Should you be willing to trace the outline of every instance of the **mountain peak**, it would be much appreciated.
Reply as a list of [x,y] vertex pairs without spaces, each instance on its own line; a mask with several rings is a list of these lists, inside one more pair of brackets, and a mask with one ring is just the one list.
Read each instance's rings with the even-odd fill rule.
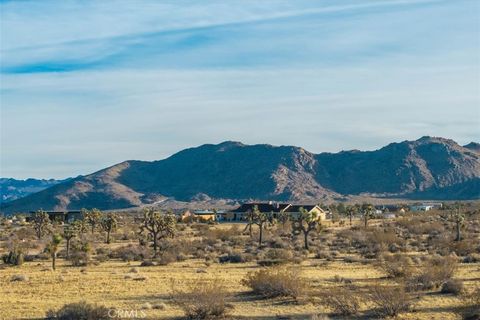
[[288,201],[328,201],[338,197],[359,196],[436,199],[475,199],[480,198],[476,187],[480,181],[480,155],[470,150],[479,146],[475,142],[465,148],[448,139],[426,136],[417,140],[394,143],[375,151],[351,151],[314,154],[296,146],[274,146],[266,144],[248,145],[235,141],[227,141],[217,144],[209,144],[183,150],[161,161],[129,161],[96,172],[90,175],[73,179],[28,196],[2,205],[2,212],[32,211],[39,208],[60,210],[96,207],[100,209],[119,209],[155,203],[164,198],[181,201],[217,199],[228,199],[241,201],[246,199]]

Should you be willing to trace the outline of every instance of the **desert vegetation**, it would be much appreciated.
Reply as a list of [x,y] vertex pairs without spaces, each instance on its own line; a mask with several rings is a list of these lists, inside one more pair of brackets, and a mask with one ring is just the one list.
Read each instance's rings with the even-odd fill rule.
[[253,211],[245,223],[183,223],[171,212],[148,208],[140,212],[104,212],[95,209],[82,211],[82,219],[67,223],[51,221],[45,212],[39,211],[27,222],[21,215],[1,220],[0,238],[2,263],[0,267],[0,295],[4,301],[0,306],[0,313],[9,319],[27,318],[66,319],[103,319],[109,312],[152,319],[184,318],[189,319],[277,319],[317,319],[343,317],[422,319],[475,319],[479,317],[480,263],[480,209],[478,203],[450,204],[443,209],[419,213],[403,213],[393,219],[385,219],[375,215],[371,205],[336,205],[330,208],[332,218],[324,221],[317,219],[304,210],[296,217]]

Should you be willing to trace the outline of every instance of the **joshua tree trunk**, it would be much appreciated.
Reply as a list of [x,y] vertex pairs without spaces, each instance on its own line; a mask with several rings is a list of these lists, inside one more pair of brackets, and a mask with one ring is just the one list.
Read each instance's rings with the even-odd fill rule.
[[158,246],[157,243],[157,233],[153,233],[153,242],[154,256],[157,257]]
[[349,215],[350,226],[352,226],[352,214]]
[[56,252],[52,253],[52,268],[55,272],[56,268]]
[[66,258],[69,259],[69,255],[70,243],[70,238],[67,238],[66,241]]
[[461,239],[461,224],[459,220],[457,220],[456,223],[456,237],[455,241],[460,241]]
[[368,222],[368,217],[366,213],[364,216],[364,227],[367,228]]
[[308,232],[304,232],[304,246],[307,251],[309,249],[308,242]]
[[262,244],[263,232],[263,225],[260,225],[259,236],[259,246],[263,245]]
[[107,230],[107,236],[106,243],[109,244],[110,244],[110,230]]

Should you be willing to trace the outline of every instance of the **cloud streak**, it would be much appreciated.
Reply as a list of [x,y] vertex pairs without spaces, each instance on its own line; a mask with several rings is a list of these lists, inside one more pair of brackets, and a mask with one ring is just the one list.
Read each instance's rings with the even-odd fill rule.
[[238,140],[248,143],[293,144],[317,152],[347,149],[375,149],[389,142],[417,138],[423,135],[445,136],[463,143],[478,139],[480,82],[478,2],[474,1],[431,1],[240,1],[213,1],[206,3],[183,1],[80,1],[2,2],[0,78],[1,129],[0,176],[29,177],[62,177],[85,174],[126,159],[153,160],[163,158],[185,147],[228,140]]

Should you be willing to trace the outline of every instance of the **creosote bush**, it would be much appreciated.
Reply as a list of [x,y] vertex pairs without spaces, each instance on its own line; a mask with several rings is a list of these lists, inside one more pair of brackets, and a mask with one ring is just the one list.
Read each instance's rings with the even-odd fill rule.
[[407,279],[406,282],[407,289],[410,291],[416,291],[436,289],[442,286],[442,284],[451,279],[458,265],[457,258],[453,256],[442,257],[440,256],[434,256],[425,261],[421,267],[420,273]]
[[386,273],[388,277],[393,278],[397,278],[402,277],[406,278],[411,277],[414,271],[412,266],[412,262],[410,258],[404,255],[400,254],[395,254],[393,255],[387,254],[381,256],[377,265]]
[[464,287],[463,284],[464,283],[460,280],[454,279],[450,279],[448,280],[442,284],[441,289],[441,293],[446,293],[446,294],[450,293],[456,295],[458,295],[462,293]]
[[409,310],[412,304],[412,300],[406,291],[404,287],[395,287],[389,286],[375,285],[369,289],[369,298],[372,304],[376,306],[375,312],[380,316],[385,317],[389,316],[392,317],[396,316],[401,313],[406,312]]
[[322,304],[329,308],[336,314],[344,316],[348,316],[357,314],[359,312],[361,300],[359,295],[354,291],[354,288],[335,287],[326,289],[321,295]]
[[271,267],[248,273],[246,277],[242,280],[242,284],[252,289],[253,293],[269,298],[282,296],[296,299],[305,294],[308,286],[305,280],[301,276],[299,270],[292,268],[275,266],[277,267]]
[[179,305],[184,312],[187,319],[197,320],[206,319],[220,319],[226,317],[231,306],[227,302],[227,293],[222,282],[217,280],[213,281],[206,281],[198,280],[189,286],[187,290],[180,291],[174,282],[172,282],[172,298],[175,303]]
[[111,319],[108,314],[109,309],[82,301],[83,302],[73,303],[67,304],[58,310],[51,310],[47,312],[46,319],[71,320],[102,320]]

